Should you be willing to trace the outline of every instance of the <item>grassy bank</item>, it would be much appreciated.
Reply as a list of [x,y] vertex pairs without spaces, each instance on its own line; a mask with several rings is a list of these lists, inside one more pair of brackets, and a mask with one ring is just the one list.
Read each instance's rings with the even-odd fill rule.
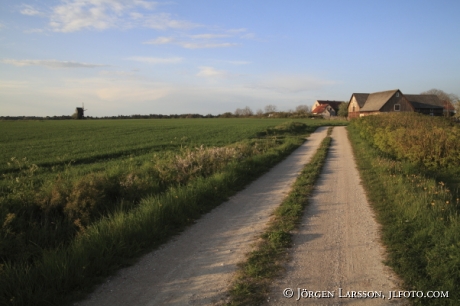
[[287,249],[292,245],[292,236],[291,231],[295,229],[302,217],[304,209],[308,204],[308,199],[313,189],[315,182],[319,176],[327,155],[331,140],[330,135],[332,128],[328,130],[328,136],[324,139],[311,161],[305,166],[289,194],[279,207],[275,210],[274,215],[267,229],[263,234],[260,241],[253,251],[247,255],[247,258],[240,266],[230,292],[230,305],[258,305],[267,300],[270,285],[272,280],[279,275],[282,270],[283,265],[287,259]]
[[[398,156],[383,152],[379,149],[379,145],[374,145],[364,137],[368,133],[361,133],[360,122],[356,122],[349,126],[349,136],[352,143],[363,184],[366,190],[368,198],[382,226],[382,237],[388,251],[388,263],[404,281],[406,290],[429,291],[449,291],[449,298],[436,299],[420,298],[410,299],[416,305],[460,305],[460,294],[457,289],[460,282],[460,224],[459,213],[460,207],[458,190],[453,190],[435,174],[443,173],[444,169],[433,170],[432,164],[426,164],[430,169],[423,166],[423,162],[406,159],[397,160]],[[436,160],[427,157],[423,160]],[[430,118],[421,118],[425,120]]]
[[[129,264],[140,255],[162,243],[198,218],[203,213],[207,212],[283,159],[302,143],[306,134],[316,128],[300,123],[289,123],[260,131],[257,138],[274,143],[254,154],[250,154],[240,159],[228,159],[221,167],[203,175],[192,176],[189,180],[169,185],[163,192],[142,197],[133,208],[125,209],[121,206],[111,210],[100,218],[89,224],[80,228],[76,236],[70,242],[51,247],[43,247],[36,245],[35,253],[24,260],[4,260],[0,267],[0,305],[62,305],[70,302],[83,295],[104,278],[123,266]],[[2,234],[17,235],[15,225],[18,220],[16,216],[6,214],[2,227]],[[259,142],[253,141],[253,146]]]

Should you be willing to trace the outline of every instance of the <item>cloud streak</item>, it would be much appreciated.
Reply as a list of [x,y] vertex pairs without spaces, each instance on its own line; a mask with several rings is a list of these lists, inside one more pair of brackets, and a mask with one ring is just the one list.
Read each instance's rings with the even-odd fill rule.
[[216,70],[215,68],[207,66],[203,66],[199,67],[200,71],[195,75],[199,77],[212,78],[224,78],[229,76],[229,73],[226,71],[220,70]]
[[179,40],[173,37],[159,37],[149,41],[144,42],[143,44],[161,45],[168,44],[174,44],[186,49],[194,49],[217,48],[223,48],[232,47],[241,45],[237,43],[223,42],[207,42],[199,41],[199,42]]
[[69,61],[47,60],[22,60],[8,59],[4,59],[0,61],[0,62],[20,67],[29,66],[41,66],[49,68],[88,68],[107,67],[108,65],[97,64],[93,64],[78,62]]
[[164,58],[146,57],[142,57],[136,56],[134,57],[129,57],[128,60],[146,63],[151,64],[176,64],[182,62],[183,58],[178,57],[168,58]]
[[239,35],[246,32],[246,29],[234,29],[232,30],[228,30],[221,33],[206,33],[190,35],[184,35],[180,37],[168,36],[170,37],[161,36],[151,40],[143,42],[143,44],[161,45],[168,44],[174,44],[186,49],[194,49],[217,48],[223,48],[234,47],[242,44],[238,43],[219,40],[225,38],[233,38],[238,35],[241,39],[244,37]]

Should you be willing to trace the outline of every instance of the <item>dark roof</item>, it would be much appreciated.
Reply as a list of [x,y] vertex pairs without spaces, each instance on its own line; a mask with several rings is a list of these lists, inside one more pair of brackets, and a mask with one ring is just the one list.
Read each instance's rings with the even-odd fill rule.
[[339,108],[339,107],[342,102],[343,104],[343,101],[337,101],[321,100],[317,100],[317,101],[320,105],[324,105],[329,104],[337,113]]
[[406,97],[413,106],[415,108],[442,108],[448,110],[453,110],[455,109],[450,102],[440,100],[438,96],[436,95],[427,95],[424,94],[420,95],[405,95]]
[[395,93],[399,91],[399,89],[394,89],[396,90],[392,90],[379,92],[369,94],[369,95],[364,105],[360,110],[361,111],[379,111],[388,101]]
[[[369,95],[369,93],[354,93],[353,92],[352,97],[354,96],[355,97],[358,104],[361,109],[364,105]],[[351,102],[351,99],[350,100]]]

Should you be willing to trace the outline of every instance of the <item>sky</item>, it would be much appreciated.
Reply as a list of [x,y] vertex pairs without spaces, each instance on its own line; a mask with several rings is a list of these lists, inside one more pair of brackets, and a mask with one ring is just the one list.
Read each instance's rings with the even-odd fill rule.
[[254,112],[268,105],[275,105],[279,111],[293,110],[299,105],[312,105],[317,100],[331,100],[348,101],[353,93],[366,93],[397,89],[408,94],[416,94],[434,88],[460,96],[460,1],[390,0],[360,1],[260,0],[194,0],[164,1],[130,0],[1,0],[0,17],[0,116],[51,116],[70,115],[84,103],[85,115],[96,117],[141,114],[220,114],[249,106]]

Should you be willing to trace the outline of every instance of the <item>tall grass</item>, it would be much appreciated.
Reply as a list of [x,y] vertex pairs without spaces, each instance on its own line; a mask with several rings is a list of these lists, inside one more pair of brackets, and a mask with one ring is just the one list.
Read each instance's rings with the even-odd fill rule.
[[[100,193],[99,185],[110,185],[113,180],[118,186],[112,190],[119,192],[126,186],[143,185],[138,180],[143,181],[142,167],[135,173],[125,173],[121,176],[112,177],[110,173],[92,174],[84,180],[77,180],[77,185],[59,183],[49,201],[63,199],[71,202],[79,198],[81,204],[75,207],[66,205],[54,211],[55,214],[65,214],[68,210],[81,214],[80,218],[61,221],[77,228],[77,235],[66,243],[44,247],[37,244],[28,244],[27,252],[19,252],[25,245],[18,245],[18,254],[24,254],[25,258],[18,260],[5,260],[0,269],[0,305],[61,305],[72,300],[80,294],[86,292],[103,277],[108,275],[118,268],[127,264],[135,257],[158,245],[189,224],[203,213],[208,211],[249,182],[285,157],[303,142],[302,135],[315,129],[302,124],[291,123],[278,127],[274,133],[268,130],[258,135],[269,138],[249,141],[238,150],[238,145],[225,148],[199,148],[171,156],[171,163],[155,163],[160,178],[159,185],[164,184],[163,192],[148,196],[144,194],[135,206],[126,209],[120,204],[87,224],[83,223],[86,210],[110,198],[110,188]],[[34,213],[25,219],[20,208],[18,213],[5,213],[2,229],[2,235],[10,235],[12,244],[24,238],[16,226],[18,221],[24,225],[37,223],[37,229],[47,227],[54,230],[62,225],[43,217],[38,218],[41,223],[31,217],[38,216]],[[69,186],[80,186],[65,196],[58,194]],[[19,202],[9,202],[14,208],[22,207]],[[113,204],[109,200],[102,210]],[[41,235],[43,239],[49,239],[47,235]],[[150,177],[151,173],[147,172],[146,177]]]
[[[369,139],[368,126],[373,125],[376,130],[385,129],[385,126],[377,126],[378,121],[382,124],[387,118],[379,119],[377,115],[374,122],[370,119],[356,122],[349,126],[349,137],[352,142],[357,162],[361,175],[363,184],[379,221],[382,225],[382,235],[388,251],[388,263],[400,276],[404,281],[405,290],[434,291],[449,291],[449,299],[412,299],[413,304],[420,305],[460,305],[460,294],[457,289],[460,282],[460,221],[459,217],[460,205],[458,190],[451,190],[446,183],[428,175],[434,171],[427,172],[419,162],[413,161],[409,158],[405,160],[398,160],[386,151],[382,152],[379,145]],[[414,117],[415,123],[421,126],[426,123],[415,122],[430,119],[426,117]],[[361,123],[365,123],[366,127],[362,128]],[[438,140],[443,143],[443,138]],[[431,139],[432,135],[426,135]]]

